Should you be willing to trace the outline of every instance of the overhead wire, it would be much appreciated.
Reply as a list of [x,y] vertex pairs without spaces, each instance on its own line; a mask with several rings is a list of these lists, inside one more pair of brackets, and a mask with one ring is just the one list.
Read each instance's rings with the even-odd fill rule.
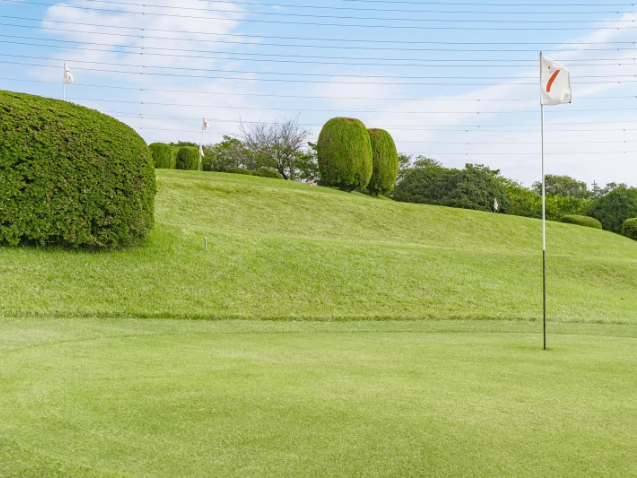
[[[199,94],[215,96],[241,96],[275,98],[316,99],[344,100],[353,101],[411,101],[434,102],[505,102],[509,103],[514,102],[522,102],[527,103],[536,101],[536,98],[420,98],[412,96],[408,97],[354,97],[311,95],[290,95],[243,92],[231,91],[167,89],[158,88],[130,87],[118,85],[103,85],[88,83],[76,83],[73,87],[82,87],[127,90],[138,92],[186,93],[191,94]],[[625,99],[637,99],[637,95],[628,95],[626,96],[614,96],[586,97],[578,98],[578,101],[591,101]],[[17,78],[0,77],[0,80],[59,85],[60,82],[40,80],[33,80]]]
[[[314,38],[300,37],[285,37],[250,35],[210,32],[158,29],[135,27],[55,20],[55,24],[66,24],[130,30],[144,32],[138,35],[90,30],[80,30],[74,29],[74,34],[81,33],[143,39],[150,39],[193,42],[193,38],[180,38],[160,36],[149,36],[145,32],[175,33],[195,35],[224,36],[249,38],[284,39],[303,41],[313,41],[312,45],[304,45],[296,43],[279,43],[218,40],[208,40],[197,38],[197,42],[215,43],[232,45],[271,46],[319,49],[357,50],[369,50],[369,45],[359,46],[350,45],[359,41],[364,43],[407,44],[451,45],[462,46],[463,50],[451,48],[430,48],[374,47],[375,50],[394,51],[431,51],[464,53],[485,52],[497,52],[501,53],[518,52],[530,52],[537,53],[538,49],[484,49],[466,49],[472,45],[498,45],[502,43],[492,42],[461,42],[411,41],[359,39]],[[42,25],[33,26],[27,25],[19,25],[0,22],[0,25],[7,26],[68,33],[68,29],[54,28]],[[553,44],[575,46],[612,44],[637,45],[636,41],[626,42],[559,43],[546,43],[545,45]],[[634,48],[612,47],[614,48],[587,48],[587,51],[633,51]],[[345,45],[316,45],[315,41],[341,41],[349,43]],[[36,22],[41,23],[38,19],[1,15],[0,18],[5,18]],[[554,52],[583,52],[578,48],[561,48],[552,50]],[[519,43],[543,45],[543,43]]]
[[[188,15],[151,12],[146,10],[147,4],[129,4],[145,10],[141,11],[120,10],[90,7],[78,5],[70,5],[62,3],[56,4],[47,3],[30,0],[28,4],[60,8],[68,8],[78,10],[93,11],[131,15],[153,16],[222,21],[235,21],[239,20],[247,22],[261,23],[344,27],[356,27],[390,29],[412,29],[421,27],[406,25],[392,25],[337,23],[326,23],[299,21],[265,20],[250,18],[237,18],[215,17],[196,15]],[[523,25],[536,24],[564,24],[564,20],[508,20],[474,19],[418,18],[365,17],[353,16],[290,13],[286,12],[257,12],[245,10],[241,11],[233,11],[221,9],[209,8],[205,11],[221,13],[228,15],[255,15],[281,17],[322,18],[348,20],[377,20],[393,22],[435,23],[482,24],[519,24]],[[608,23],[617,24],[634,24],[635,20],[579,20],[569,19],[568,24],[604,24]],[[20,0],[0,0],[6,3],[25,4]],[[450,29],[446,27],[432,27],[436,29]],[[608,29],[605,27],[599,27],[593,29]],[[621,27],[629,29],[634,27]]]
[[[527,60],[515,60],[521,63],[514,63],[509,60],[457,59],[440,59],[436,60],[412,59],[400,59],[365,57],[360,60],[373,59],[388,61],[416,61],[420,63],[372,63],[364,62],[354,63],[302,60],[298,58],[326,58],[339,59],[338,57],[307,55],[275,55],[279,57],[287,57],[296,59],[285,60],[260,57],[265,56],[276,56],[253,53],[238,53],[223,51],[150,47],[127,46],[123,45],[69,40],[53,40],[59,42],[105,46],[112,48],[102,49],[62,45],[21,42],[0,39],[0,43],[15,44],[55,49],[60,48],[85,51],[97,51],[110,52],[128,55],[176,58],[185,58],[223,60],[236,60],[258,62],[296,64],[311,64],[345,66],[392,66],[429,67],[433,66],[454,67],[470,67],[481,68],[486,66],[501,68],[536,66],[537,61]],[[618,66],[637,66],[637,56],[632,58],[582,59],[568,64],[571,66]],[[209,56],[157,53],[153,53],[146,50],[213,53],[233,56]],[[24,38],[17,36],[0,34],[0,38]],[[137,49],[141,51],[122,51],[114,48],[122,48]],[[593,61],[600,61],[608,63],[587,63]],[[342,59],[358,59],[355,57],[345,57]],[[30,36],[25,39],[35,39]],[[470,62],[479,64],[466,64]],[[250,56],[246,59],[242,56]],[[252,58],[257,55],[259,58]]]

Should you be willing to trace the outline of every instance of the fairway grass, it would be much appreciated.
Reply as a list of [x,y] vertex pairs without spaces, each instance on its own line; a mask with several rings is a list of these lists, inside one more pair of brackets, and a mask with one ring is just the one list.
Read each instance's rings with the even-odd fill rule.
[[633,476],[637,475],[637,379],[637,327],[631,325],[551,324],[548,351],[542,352],[539,323],[503,321],[359,321],[341,322],[141,320],[137,319],[53,319],[49,318],[0,318],[0,476],[127,476],[131,477],[222,476]]
[[[159,170],[155,229],[143,245],[107,252],[48,250],[31,247],[0,247],[0,315],[15,317],[126,317],[151,318],[352,320],[357,319],[437,319],[452,318],[536,320],[541,317],[542,266],[540,221],[512,216],[425,205],[406,204],[286,181],[228,174]],[[637,323],[637,241],[604,231],[568,224],[548,223],[548,320],[577,322]],[[202,246],[206,237],[208,250]]]

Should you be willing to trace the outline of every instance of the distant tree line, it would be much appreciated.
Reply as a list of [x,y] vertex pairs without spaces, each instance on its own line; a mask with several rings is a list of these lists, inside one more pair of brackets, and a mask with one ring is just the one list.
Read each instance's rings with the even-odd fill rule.
[[[542,218],[542,182],[536,182],[529,188],[502,176],[499,170],[494,170],[482,165],[466,164],[464,169],[446,168],[434,160],[423,156],[413,157],[399,154],[399,168],[398,179],[392,197],[399,201],[439,205],[486,211],[493,211],[497,199],[499,213],[535,218]],[[595,187],[591,190],[585,182],[579,181],[569,176],[546,175],[546,214],[548,220],[569,222],[592,227],[597,227],[631,236],[634,232],[634,222],[625,222],[637,217],[637,189],[626,185],[612,182],[603,187]]]
[[[207,171],[224,172],[310,182],[347,191],[358,191],[372,195],[384,195],[399,201],[489,211],[502,213],[533,218],[542,218],[542,184],[536,181],[530,188],[501,175],[501,171],[479,164],[467,163],[463,169],[445,167],[434,159],[397,153],[393,139],[385,130],[367,129],[363,123],[353,118],[333,118],[323,126],[317,143],[308,142],[310,132],[301,126],[296,119],[283,121],[240,123],[241,138],[226,136],[219,143],[204,145],[203,169]],[[637,190],[622,183],[608,183],[605,187],[594,186],[591,190],[586,183],[566,175],[546,175],[546,219],[596,227],[622,233],[626,219],[637,218]],[[199,157],[199,145],[189,142],[164,144],[156,143],[150,146],[157,167],[187,169],[196,169]],[[633,222],[626,229],[633,231]]]

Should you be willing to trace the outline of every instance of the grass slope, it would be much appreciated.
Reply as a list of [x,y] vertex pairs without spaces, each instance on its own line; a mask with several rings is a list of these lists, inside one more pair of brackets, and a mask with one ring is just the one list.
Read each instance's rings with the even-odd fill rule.
[[[156,227],[146,244],[112,252],[48,250],[25,247],[0,247],[0,312],[7,316],[56,316],[230,318],[478,318],[537,319],[541,310],[541,228],[538,220],[431,206],[405,204],[278,180],[223,174],[173,171],[157,171]],[[612,233],[558,223],[548,223],[548,282],[550,319],[566,321],[637,322],[637,242]],[[202,250],[203,237],[208,238],[209,251]]]
[[0,318],[0,476],[121,476],[136,477],[215,476],[536,476],[556,477],[637,476],[637,435],[635,325],[552,324],[551,351],[541,351],[537,323],[486,321],[383,321],[344,322],[178,321],[171,320]]

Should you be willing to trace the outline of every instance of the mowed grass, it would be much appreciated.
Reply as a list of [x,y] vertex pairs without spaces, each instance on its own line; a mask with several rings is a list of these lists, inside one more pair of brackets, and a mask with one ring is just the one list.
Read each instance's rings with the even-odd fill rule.
[[[111,317],[322,319],[391,318],[416,319],[426,318],[539,319],[541,312],[541,221],[498,214],[402,203],[278,180],[212,173],[159,171],[155,229],[145,244],[117,251],[99,252],[48,250],[30,247],[0,247],[0,312],[6,316]],[[552,321],[637,323],[637,242],[611,233],[568,224],[548,223],[548,315]],[[203,250],[204,236],[209,250]]]
[[334,322],[4,318],[0,320],[0,477],[63,476],[193,477],[202,476],[542,476],[553,477],[637,476],[637,419],[637,328],[633,325],[583,324],[552,324],[549,351],[542,352],[538,323],[503,321],[362,321]]

